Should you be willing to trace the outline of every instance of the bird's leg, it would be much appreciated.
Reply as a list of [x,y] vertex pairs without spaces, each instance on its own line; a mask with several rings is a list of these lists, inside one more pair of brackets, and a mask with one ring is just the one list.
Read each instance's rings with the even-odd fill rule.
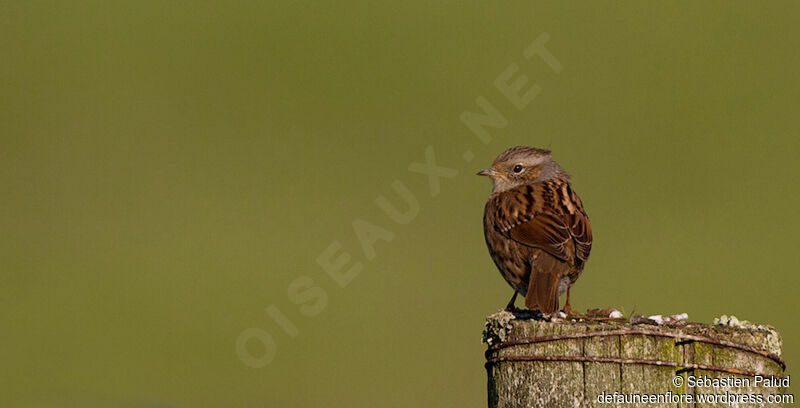
[[570,304],[570,288],[567,289],[567,294],[565,306],[564,305],[563,311],[565,312],[568,317],[584,317],[581,315],[573,311]]
[[518,310],[515,306],[515,304],[516,298],[518,294],[516,290],[515,290],[511,299],[504,310],[512,312]]

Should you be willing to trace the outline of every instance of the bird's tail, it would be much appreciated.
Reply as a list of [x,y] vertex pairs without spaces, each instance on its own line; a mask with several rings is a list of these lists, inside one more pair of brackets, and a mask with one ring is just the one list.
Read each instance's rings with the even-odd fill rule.
[[569,268],[567,264],[547,255],[539,257],[533,268],[530,279],[525,301],[527,307],[532,310],[539,310],[545,314],[553,313],[559,309],[559,283],[561,276],[566,276]]

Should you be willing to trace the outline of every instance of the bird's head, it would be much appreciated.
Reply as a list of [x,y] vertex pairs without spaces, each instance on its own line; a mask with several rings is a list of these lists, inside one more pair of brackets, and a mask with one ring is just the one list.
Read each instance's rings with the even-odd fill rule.
[[477,175],[490,177],[493,182],[493,193],[500,193],[519,186],[548,180],[558,177],[569,177],[566,172],[552,159],[550,150],[523,146],[517,146],[509,149],[498,155],[490,168],[477,173]]

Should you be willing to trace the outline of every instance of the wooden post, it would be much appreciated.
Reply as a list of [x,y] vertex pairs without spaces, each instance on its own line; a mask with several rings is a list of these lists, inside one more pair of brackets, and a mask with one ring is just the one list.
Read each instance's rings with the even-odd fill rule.
[[[785,387],[784,364],[780,359],[781,339],[776,331],[766,326],[718,324],[714,325],[680,322],[665,325],[633,324],[624,319],[584,320],[578,321],[558,319],[550,322],[532,319],[502,311],[487,317],[484,340],[489,346],[486,355],[489,407],[600,407],[628,406],[636,407],[783,406],[765,402],[768,394],[785,394],[790,391]],[[737,395],[752,394],[752,398],[762,398],[762,404],[728,404],[730,398],[750,398]],[[698,398],[710,396],[699,394],[716,394],[709,397],[728,399],[715,404],[701,403]],[[763,381],[756,384],[757,375],[778,387],[767,387]],[[656,398],[655,402],[641,398]],[[708,381],[707,386],[697,381]]]

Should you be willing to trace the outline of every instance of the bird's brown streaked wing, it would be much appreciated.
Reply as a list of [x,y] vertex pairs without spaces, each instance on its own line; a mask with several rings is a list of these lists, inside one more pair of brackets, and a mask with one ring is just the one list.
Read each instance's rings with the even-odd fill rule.
[[508,238],[527,246],[539,248],[564,261],[573,259],[566,246],[572,238],[570,233],[561,215],[555,213],[556,190],[554,185],[542,183],[533,185],[527,185],[503,194],[496,199],[495,206],[498,231]]
[[568,261],[572,258],[567,250],[567,245],[571,238],[569,232],[564,224],[557,217],[552,214],[546,213],[538,213],[531,220],[521,223],[507,231],[507,236],[512,239],[524,245],[539,248],[564,261]]
[[585,211],[581,200],[575,192],[570,188],[568,188],[569,199],[576,205],[576,211],[572,214],[567,214],[570,233],[575,243],[575,255],[582,265],[588,260],[592,246],[593,238],[591,224]]
[[588,219],[585,214],[579,212],[571,216],[570,215],[571,221],[570,232],[575,243],[575,255],[581,264],[585,263],[588,259],[591,250],[593,238],[592,233],[591,226]]
[[[575,260],[583,264],[588,259],[592,242],[591,227],[580,200],[570,187],[562,189],[559,185],[528,185],[506,197],[496,204],[497,216],[501,221],[500,232],[507,237],[524,245],[542,249],[558,259],[568,262]],[[573,212],[558,213],[559,206],[554,205],[555,198],[562,192],[575,204],[570,208]],[[520,213],[508,210],[521,204],[528,205],[532,212]]]

